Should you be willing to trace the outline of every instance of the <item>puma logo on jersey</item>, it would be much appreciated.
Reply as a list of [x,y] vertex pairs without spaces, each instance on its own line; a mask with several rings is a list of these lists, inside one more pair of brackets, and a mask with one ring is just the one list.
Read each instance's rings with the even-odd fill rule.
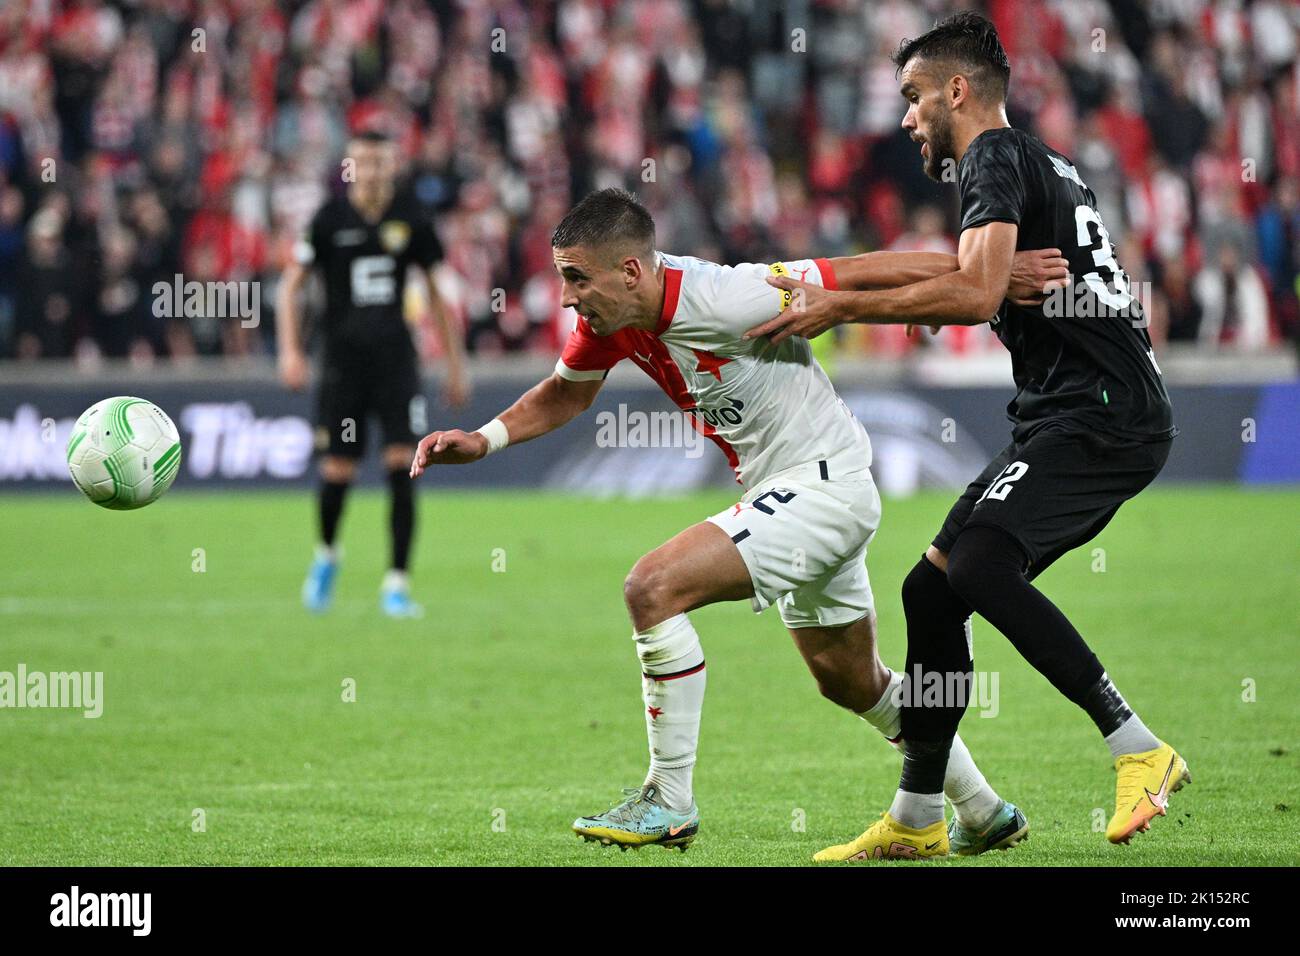
[[1057,174],[1063,178],[1069,179],[1081,187],[1087,188],[1079,176],[1076,168],[1072,165],[1068,164],[1056,156],[1049,154],[1048,158]]

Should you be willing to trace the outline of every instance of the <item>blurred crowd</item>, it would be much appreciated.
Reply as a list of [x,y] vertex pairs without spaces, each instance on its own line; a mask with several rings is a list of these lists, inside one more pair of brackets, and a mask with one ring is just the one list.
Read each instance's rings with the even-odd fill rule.
[[[1099,199],[1122,265],[1147,292],[1153,338],[1199,342],[1207,350],[1253,351],[1300,339],[1300,75],[1297,65],[1300,3],[1283,0],[992,0],[985,5],[919,0],[7,0],[0,7],[0,359],[129,357],[137,362],[274,351],[273,288],[294,241],[321,202],[343,188],[340,165],[349,131],[385,129],[401,146],[406,187],[434,218],[447,253],[437,279],[472,352],[554,351],[570,327],[550,261],[549,234],[570,203],[590,189],[621,184],[640,194],[656,215],[661,249],[725,261],[840,255],[875,249],[955,251],[956,190],[924,178],[917,149],[898,126],[904,111],[889,53],[959,6],[976,6],[995,20],[1012,63],[1010,119],[1072,158]],[[206,314],[159,316],[153,287],[185,280],[259,282],[262,322],[256,327]],[[896,327],[841,329],[840,349],[890,355],[921,347],[967,353],[998,347],[987,327],[948,331],[935,340],[908,341]]]

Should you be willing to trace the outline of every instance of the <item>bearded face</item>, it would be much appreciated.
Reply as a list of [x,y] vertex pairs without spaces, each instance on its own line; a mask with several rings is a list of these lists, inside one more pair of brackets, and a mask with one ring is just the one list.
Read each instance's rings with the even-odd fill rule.
[[948,167],[948,160],[955,164],[955,148],[953,140],[952,115],[946,104],[940,103],[935,110],[935,114],[928,123],[928,132],[923,142],[923,170],[928,177],[936,181],[941,181],[944,169]]

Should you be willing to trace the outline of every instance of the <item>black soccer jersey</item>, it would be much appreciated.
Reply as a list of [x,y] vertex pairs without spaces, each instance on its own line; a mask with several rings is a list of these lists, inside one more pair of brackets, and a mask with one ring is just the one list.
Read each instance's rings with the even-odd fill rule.
[[992,326],[1012,357],[1014,379],[1019,391],[1007,408],[1016,440],[1023,440],[1046,421],[1063,420],[1128,438],[1159,440],[1174,436],[1171,405],[1156,362],[1140,301],[1117,260],[1092,191],[1083,183],[1071,162],[1032,136],[1012,128],[986,130],[972,141],[958,167],[963,230],[997,220],[1018,224],[1017,250],[1059,247],[1068,261],[1073,286],[1038,307],[1023,307],[1004,301]]
[[403,298],[408,267],[413,264],[428,269],[442,258],[442,248],[431,222],[414,203],[397,196],[374,224],[365,220],[345,196],[326,202],[315,215],[305,238],[294,251],[299,263],[320,267],[326,284],[326,305],[323,323],[327,353],[343,350],[368,350],[411,346],[410,334],[403,317]]

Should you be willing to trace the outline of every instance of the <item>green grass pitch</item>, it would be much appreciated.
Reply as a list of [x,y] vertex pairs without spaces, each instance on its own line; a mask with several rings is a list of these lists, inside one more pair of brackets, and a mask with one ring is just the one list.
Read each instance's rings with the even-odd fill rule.
[[[755,617],[744,604],[712,606],[693,614],[710,666],[696,785],[703,829],[687,855],[652,848],[629,854],[581,842],[568,830],[574,816],[601,809],[643,777],[646,755],[638,670],[620,593],[624,574],[640,554],[733,500],[726,489],[668,501],[595,501],[543,493],[441,494],[428,483],[422,491],[414,589],[430,613],[420,622],[388,622],[375,600],[386,548],[384,498],[356,493],[343,520],[344,563],[335,610],[318,619],[301,610],[297,594],[313,541],[313,501],[306,493],[174,493],[143,512],[108,513],[74,493],[0,498],[0,671],[104,671],[105,711],[98,720],[68,710],[0,709],[0,864],[481,864],[655,866],[802,864],[821,846],[855,836],[889,804],[900,759],[865,723],[820,698],[773,610]],[[1099,830],[1113,805],[1113,771],[1097,732],[981,620],[975,623],[976,668],[999,673],[999,713],[991,719],[969,711],[961,729],[991,783],[1028,812],[1033,838],[1010,852],[937,865],[1294,865],[1300,820],[1298,491],[1162,487],[1129,502],[1103,535],[1044,574],[1039,583],[1071,616],[1143,719],[1187,757],[1195,783],[1172,799],[1170,813],[1128,847],[1110,847]],[[904,645],[899,583],[941,521],[951,496],[931,494],[888,502],[869,559],[886,662],[901,667]],[[355,702],[343,700],[346,680],[355,681]]]

